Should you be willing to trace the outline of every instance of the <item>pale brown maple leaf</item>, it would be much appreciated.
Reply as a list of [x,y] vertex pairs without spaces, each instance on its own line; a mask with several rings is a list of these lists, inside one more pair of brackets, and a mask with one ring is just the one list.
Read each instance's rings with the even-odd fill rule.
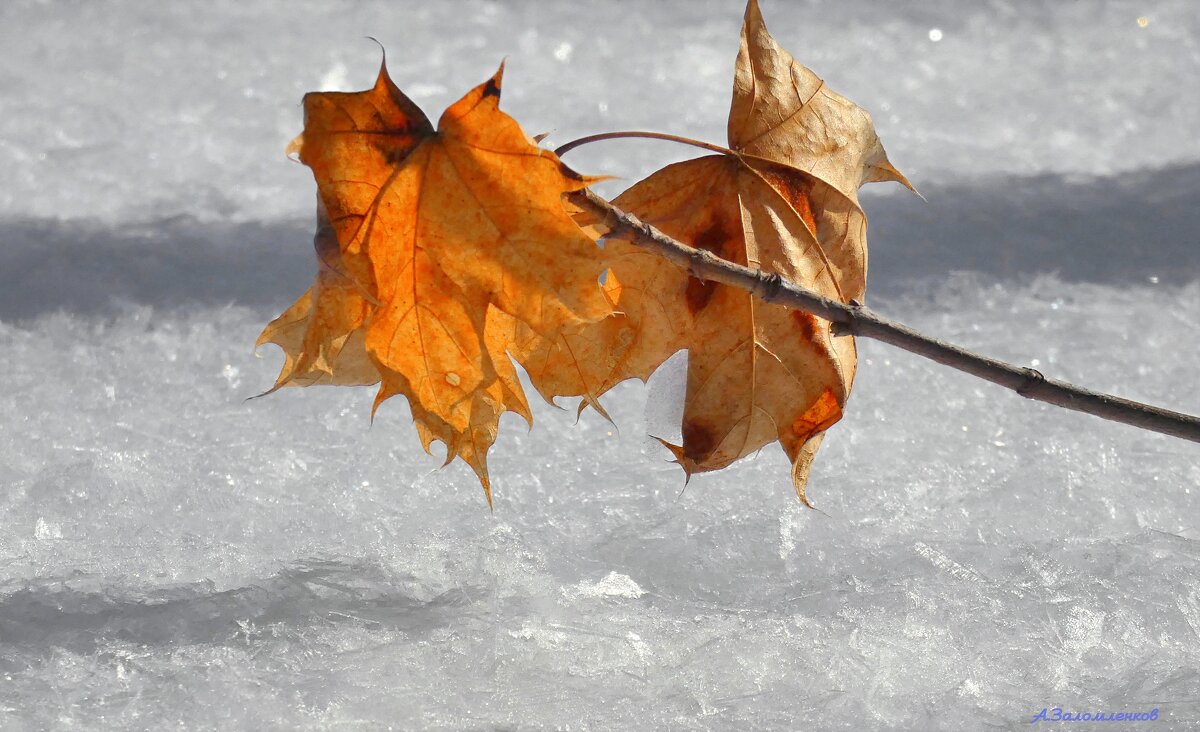
[[[887,179],[909,184],[888,161],[867,113],[828,88],[813,72],[798,63],[767,34],[756,0],[750,0],[746,11],[729,120],[729,154],[712,155],[666,167],[633,186],[612,203],[676,239],[734,262],[770,272],[839,301],[863,300],[866,281],[866,219],[856,197],[860,184]],[[578,326],[570,337],[593,344],[609,358],[591,360],[584,379],[592,396],[629,377],[644,379],[674,352],[686,348],[690,356],[680,446],[664,442],[688,474],[718,470],[778,439],[792,462],[793,485],[803,501],[811,462],[827,428],[839,420],[855,375],[856,355],[853,337],[831,335],[829,322],[806,313],[768,305],[745,291],[691,277],[685,270],[632,243],[611,239],[607,244],[612,264],[606,285],[610,298],[631,329],[608,322]]]

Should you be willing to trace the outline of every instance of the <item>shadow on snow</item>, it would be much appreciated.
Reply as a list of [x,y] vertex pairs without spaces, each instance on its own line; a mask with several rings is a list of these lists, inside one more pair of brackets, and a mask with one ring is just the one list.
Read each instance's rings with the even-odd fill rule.
[[36,579],[0,596],[0,666],[20,665],[20,658],[31,652],[37,657],[53,646],[79,653],[92,653],[101,642],[123,641],[140,645],[235,643],[241,634],[262,633],[275,624],[292,625],[350,622],[420,635],[458,620],[483,595],[478,588],[465,587],[434,594],[423,590],[409,577],[393,575],[377,565],[326,559],[306,561],[246,586],[218,592],[207,582],[144,589],[113,587],[113,578],[83,576]]
[[[927,205],[899,190],[863,196],[871,221],[871,291],[884,295],[901,294],[919,280],[938,279],[954,271],[976,271],[1005,279],[1055,271],[1062,280],[1115,284],[1143,282],[1152,276],[1167,284],[1189,281],[1200,275],[1200,164],[1079,181],[1058,176],[986,179],[966,186],[926,186]],[[280,309],[299,296],[310,283],[316,268],[309,225],[298,223],[207,224],[185,216],[115,228],[82,221],[23,220],[0,223],[0,320],[20,320],[59,310],[85,314],[109,314],[130,303],[169,309],[232,303]]]

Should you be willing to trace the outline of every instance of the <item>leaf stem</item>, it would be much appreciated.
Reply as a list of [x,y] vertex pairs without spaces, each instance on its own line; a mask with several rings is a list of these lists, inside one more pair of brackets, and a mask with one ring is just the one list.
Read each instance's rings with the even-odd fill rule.
[[736,155],[735,151],[718,145],[667,133],[662,133],[638,131],[616,131],[591,135],[576,139],[559,146],[554,152],[559,156],[585,144],[612,139],[637,138],[646,138],[670,141],[729,155]]
[[1024,397],[1194,442],[1200,442],[1200,418],[1089,390],[1064,382],[1047,378],[1035,369],[1017,366],[981,355],[922,334],[906,326],[889,320],[854,301],[847,304],[822,296],[778,275],[735,264],[677,241],[587,189],[568,194],[571,202],[595,215],[616,235],[652,250],[688,270],[692,276],[740,288],[768,302],[811,313],[832,322],[835,335],[854,334],[876,339],[1012,390]]

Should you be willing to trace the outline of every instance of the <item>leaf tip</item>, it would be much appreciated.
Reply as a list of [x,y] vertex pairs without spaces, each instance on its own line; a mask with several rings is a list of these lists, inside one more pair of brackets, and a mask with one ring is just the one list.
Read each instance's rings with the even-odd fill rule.
[[304,141],[304,136],[302,132],[290,142],[285,149],[285,155],[288,159],[298,163],[302,162],[300,155]]
[[595,396],[588,394],[584,394],[578,406],[576,416],[576,425],[579,422],[585,409],[590,407],[612,426],[616,428],[618,427],[607,411]]
[[809,509],[817,510],[814,504],[806,497],[804,485],[795,486],[797,496],[802,503]]
[[243,403],[270,395],[279,390],[284,385],[281,383],[276,383],[273,387],[261,393],[250,396],[243,400]]
[[483,85],[482,94],[484,98],[490,97],[494,97],[498,100],[501,95],[503,77],[507,61],[506,57],[501,62],[495,74]]
[[753,22],[761,24],[762,22],[761,10],[759,6],[758,0],[748,0],[744,16],[744,20],[747,26]]
[[743,51],[747,51],[751,47],[755,47],[757,51],[762,51],[762,46],[775,43],[768,32],[757,0],[748,0],[746,7],[741,35]]
[[665,439],[658,437],[653,437],[658,441],[672,453],[674,460],[668,461],[679,465],[685,474],[685,488],[688,483],[695,472],[704,472],[701,470],[697,470],[696,462],[687,456],[684,447],[675,445]]
[[[385,384],[381,383],[379,390],[377,392],[371,407],[369,423],[373,427],[377,412],[382,403],[393,394],[387,390]],[[425,450],[428,452],[428,445]]]
[[364,38],[371,41],[377,45],[381,52],[381,58],[379,78],[387,78],[386,69],[386,49],[382,43],[378,39],[373,36],[364,36]]
[[480,484],[484,491],[486,500],[490,511],[494,513],[494,505],[490,477],[485,460],[484,456],[476,454],[468,456],[466,455],[460,455],[476,474]]
[[791,476],[796,495],[805,506],[814,510],[819,510],[808,498],[806,494],[806,488],[814,461],[818,450],[823,440],[825,432],[819,432],[812,435],[796,450],[792,465]]
[[926,202],[925,198],[907,178],[884,156],[882,159],[870,166],[866,182],[897,182]]

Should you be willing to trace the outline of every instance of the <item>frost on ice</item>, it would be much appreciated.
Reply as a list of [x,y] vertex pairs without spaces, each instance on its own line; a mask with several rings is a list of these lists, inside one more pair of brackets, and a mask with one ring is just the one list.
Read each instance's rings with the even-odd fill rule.
[[565,595],[576,597],[594,598],[617,597],[635,599],[645,594],[644,590],[629,576],[614,571],[609,573],[602,579],[595,582],[580,582],[572,588],[563,590]]

